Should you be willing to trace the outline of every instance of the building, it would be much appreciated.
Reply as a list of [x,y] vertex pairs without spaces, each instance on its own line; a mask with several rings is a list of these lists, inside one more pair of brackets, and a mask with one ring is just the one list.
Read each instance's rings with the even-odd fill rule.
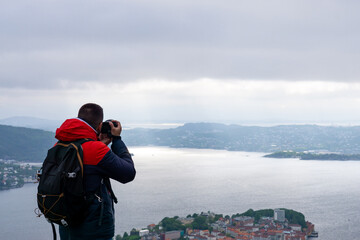
[[254,218],[246,216],[241,216],[239,217],[235,217],[233,220],[233,225],[234,223],[237,227],[244,226],[253,226],[254,224]]
[[150,226],[149,224],[147,228],[150,230],[152,230],[157,226],[155,224],[150,224]]
[[190,224],[194,221],[194,218],[190,217],[188,218],[180,218],[178,219],[181,223],[185,225]]
[[297,231],[301,231],[301,225],[295,224],[289,224],[289,226],[292,230]]
[[141,237],[145,236],[149,234],[149,230],[148,229],[144,229],[139,231],[139,236]]
[[285,210],[278,209],[274,209],[274,220],[277,221],[281,222],[285,222]]
[[162,233],[161,236],[161,240],[169,240],[167,239],[174,240],[179,239],[181,236],[181,231],[167,231],[169,232]]

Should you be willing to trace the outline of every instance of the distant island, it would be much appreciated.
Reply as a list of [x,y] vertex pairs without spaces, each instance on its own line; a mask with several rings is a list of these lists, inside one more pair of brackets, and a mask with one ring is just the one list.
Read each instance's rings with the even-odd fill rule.
[[282,152],[277,152],[265,155],[264,157],[273,158],[298,158],[302,160],[317,160],[336,161],[360,161],[360,154],[347,154],[327,153],[314,153],[304,152],[284,151],[280,151]]
[[223,216],[223,214],[216,214],[209,211],[205,213],[203,212],[199,214],[195,213],[186,217],[166,217],[157,224],[151,224],[140,230],[133,228],[128,235],[127,231],[122,235],[116,235],[115,240],[141,240],[164,239],[181,240],[185,239],[198,240],[227,240],[242,239],[246,240],[265,239],[306,239],[310,237],[317,237],[318,233],[315,230],[315,225],[310,222],[305,221],[305,217],[302,213],[287,209],[282,208],[280,209],[265,209],[255,211],[252,209],[240,214],[235,214],[230,217],[229,215]]

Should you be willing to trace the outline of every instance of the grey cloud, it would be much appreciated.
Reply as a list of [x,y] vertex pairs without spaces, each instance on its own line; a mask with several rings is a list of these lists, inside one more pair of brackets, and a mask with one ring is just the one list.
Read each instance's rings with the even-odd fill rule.
[[360,17],[357,12],[360,4],[356,1],[204,1],[110,1],[16,1],[0,3],[0,87],[38,87],[46,88],[59,87],[59,80],[64,79],[77,82],[86,81],[126,81],[149,78],[162,78],[176,80],[183,80],[206,77],[212,78],[251,79],[315,80],[358,81],[360,76],[359,59],[359,31],[356,27]]

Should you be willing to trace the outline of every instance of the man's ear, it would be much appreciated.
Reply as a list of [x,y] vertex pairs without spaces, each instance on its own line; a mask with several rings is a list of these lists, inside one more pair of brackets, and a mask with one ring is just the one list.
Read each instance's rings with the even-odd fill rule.
[[102,122],[101,122],[96,129],[97,133],[100,134],[102,125]]

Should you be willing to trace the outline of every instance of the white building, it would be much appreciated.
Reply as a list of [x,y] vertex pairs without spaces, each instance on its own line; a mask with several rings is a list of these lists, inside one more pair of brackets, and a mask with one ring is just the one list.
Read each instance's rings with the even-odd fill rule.
[[297,231],[301,231],[301,225],[295,224],[290,224],[289,226],[292,230]]
[[141,237],[145,236],[149,234],[149,230],[148,229],[144,229],[139,231],[139,236]]
[[285,210],[278,209],[274,209],[274,219],[275,221],[284,222],[285,220]]

